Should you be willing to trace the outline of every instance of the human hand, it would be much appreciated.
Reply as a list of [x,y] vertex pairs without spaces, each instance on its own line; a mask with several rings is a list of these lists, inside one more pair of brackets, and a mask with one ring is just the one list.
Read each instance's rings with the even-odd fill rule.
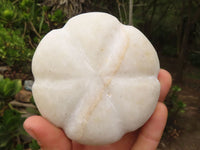
[[157,148],[167,121],[167,113],[168,115],[167,109],[163,102],[171,86],[172,80],[171,75],[165,70],[161,69],[158,76],[161,85],[160,96],[155,110],[153,114],[147,122],[139,129],[133,132],[127,134],[122,137],[120,141],[109,145],[97,146],[91,146],[83,145],[69,139],[66,136],[62,129],[55,126],[41,116],[32,116],[27,119],[24,123],[24,128],[33,138],[37,140],[42,150],[154,150]]

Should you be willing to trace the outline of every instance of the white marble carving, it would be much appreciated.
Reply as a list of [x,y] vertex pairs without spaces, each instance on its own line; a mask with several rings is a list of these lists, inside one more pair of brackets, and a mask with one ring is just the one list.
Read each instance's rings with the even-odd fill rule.
[[136,130],[146,122],[152,114],[156,106],[160,90],[160,82],[156,79],[160,68],[158,58],[155,50],[149,41],[139,30],[134,27],[121,24],[115,17],[105,13],[94,12],[79,15],[70,19],[63,28],[54,30],[48,33],[41,41],[33,57],[32,68],[35,80],[33,87],[33,95],[39,110],[43,116],[57,126],[62,128],[68,137],[82,144],[97,145],[112,143],[120,139],[125,133]]

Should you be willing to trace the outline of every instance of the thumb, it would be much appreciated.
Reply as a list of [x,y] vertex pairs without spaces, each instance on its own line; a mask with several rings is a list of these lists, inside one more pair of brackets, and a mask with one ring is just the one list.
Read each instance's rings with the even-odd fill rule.
[[24,124],[24,128],[33,138],[37,140],[39,145],[40,145],[43,150],[70,150],[71,148],[71,142],[65,135],[63,131],[59,128],[55,126],[41,116],[32,116],[25,120]]

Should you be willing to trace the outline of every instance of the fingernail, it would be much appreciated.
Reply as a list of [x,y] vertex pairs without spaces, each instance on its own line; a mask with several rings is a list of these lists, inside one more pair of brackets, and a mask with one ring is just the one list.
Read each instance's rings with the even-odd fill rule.
[[[30,129],[26,129],[26,130],[32,138],[33,138],[37,141],[38,145],[41,145],[40,142],[36,137],[35,133]],[[42,149],[41,148],[41,150],[42,150]]]
[[33,133],[32,129],[26,129],[26,130],[29,134],[29,135],[35,139],[36,141],[37,139],[34,132]]

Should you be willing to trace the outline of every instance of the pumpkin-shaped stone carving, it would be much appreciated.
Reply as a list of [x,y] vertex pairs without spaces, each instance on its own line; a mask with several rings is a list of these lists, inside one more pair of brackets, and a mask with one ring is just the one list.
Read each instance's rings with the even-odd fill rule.
[[116,18],[106,13],[95,12],[78,15],[70,19],[63,28],[54,30],[48,33],[42,40],[38,46],[34,55],[32,64],[32,68],[35,80],[33,87],[33,95],[39,110],[44,117],[57,126],[62,128],[68,137],[82,144],[97,145],[112,143],[120,139],[125,133],[136,130],[146,122],[152,114],[156,106],[160,90],[160,84],[157,78],[159,70],[159,62],[157,54],[149,41],[139,30],[134,27],[121,24]]

